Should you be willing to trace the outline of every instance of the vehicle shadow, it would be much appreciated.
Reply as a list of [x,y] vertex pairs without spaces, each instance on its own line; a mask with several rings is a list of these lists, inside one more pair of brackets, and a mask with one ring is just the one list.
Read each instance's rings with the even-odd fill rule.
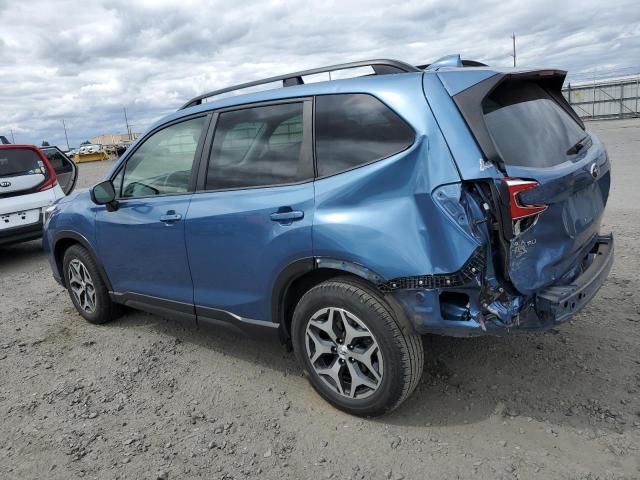
[[32,241],[9,245],[4,246],[0,246],[0,272],[3,274],[24,270],[25,264],[33,263],[40,261],[44,258],[41,239]]
[[[591,352],[581,351],[584,347],[571,341],[572,331],[551,331],[544,333],[497,338],[485,337],[463,339],[435,336],[424,336],[425,358],[424,374],[414,394],[393,413],[373,420],[381,423],[415,427],[426,426],[452,426],[480,422],[492,416],[509,418],[522,417],[582,428],[594,425],[594,416],[590,406],[585,406],[585,398],[607,398],[607,392],[611,385],[607,379],[608,372],[596,373],[581,363]],[[189,325],[135,311],[131,311],[115,324],[120,328],[144,325],[170,337],[238,359],[254,364],[256,369],[270,369],[285,375],[298,376],[297,383],[303,389],[309,388],[292,353],[276,341],[245,336],[227,328]],[[603,420],[596,425],[600,428],[621,429],[614,423],[608,423]],[[329,412],[336,412],[330,405],[319,402]],[[564,330],[574,330],[570,325]]]

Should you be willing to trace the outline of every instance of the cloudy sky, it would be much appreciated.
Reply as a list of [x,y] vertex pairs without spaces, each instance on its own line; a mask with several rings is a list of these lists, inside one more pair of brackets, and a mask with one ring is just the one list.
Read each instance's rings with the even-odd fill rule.
[[599,76],[640,71],[640,9],[636,0],[578,1],[523,0],[510,4],[504,0],[436,1],[337,1],[299,2],[283,0],[194,1],[190,0],[0,0],[0,133],[9,137],[12,129],[16,142],[40,144],[43,140],[65,146],[62,118],[66,121],[71,146],[103,133],[125,132],[124,106],[135,131],[143,131],[154,121],[199,93],[228,85],[301,69],[356,60],[385,57],[425,64],[452,52],[496,66],[511,66],[511,32],[517,33],[518,66],[545,66],[567,69],[575,80]]

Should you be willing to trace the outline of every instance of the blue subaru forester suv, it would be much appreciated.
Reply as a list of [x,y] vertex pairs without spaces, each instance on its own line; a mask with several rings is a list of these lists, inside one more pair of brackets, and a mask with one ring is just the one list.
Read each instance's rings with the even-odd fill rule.
[[[275,335],[292,347],[313,387],[330,403],[353,414],[371,416],[391,411],[410,395],[420,380],[423,366],[422,333],[463,336],[540,330],[565,322],[588,303],[605,280],[613,260],[613,236],[600,234],[600,224],[610,188],[610,164],[603,145],[584,125],[560,93],[566,72],[555,70],[502,70],[452,56],[418,67],[390,59],[360,62],[294,73],[215,91],[198,97],[158,123],[130,147],[103,182],[48,209],[45,225],[45,245],[56,280],[68,289],[72,301],[83,318],[99,325],[117,316],[121,304],[199,324],[207,321]],[[280,88],[219,98],[223,94],[280,81]],[[334,77],[327,82],[309,82],[327,71]]]

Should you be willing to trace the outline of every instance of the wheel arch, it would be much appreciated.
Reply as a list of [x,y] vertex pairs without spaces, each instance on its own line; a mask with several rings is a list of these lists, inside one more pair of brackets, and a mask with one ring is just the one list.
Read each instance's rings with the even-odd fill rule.
[[392,308],[403,328],[413,329],[402,308],[391,295],[384,294],[376,286],[385,283],[386,279],[361,264],[345,260],[325,257],[309,257],[293,262],[280,272],[274,284],[272,300],[272,321],[280,324],[281,340],[285,343],[290,342],[291,323],[295,307],[304,294],[313,287],[325,281],[338,277],[351,277],[355,280],[365,284],[374,291]]
[[83,235],[73,231],[62,231],[57,234],[53,243],[53,253],[57,268],[63,283],[66,287],[66,282],[63,270],[63,261],[65,251],[72,246],[78,244],[85,248],[93,258],[99,270],[99,272],[109,291],[113,291],[112,286],[108,276],[101,263],[98,259],[98,256],[91,244]]

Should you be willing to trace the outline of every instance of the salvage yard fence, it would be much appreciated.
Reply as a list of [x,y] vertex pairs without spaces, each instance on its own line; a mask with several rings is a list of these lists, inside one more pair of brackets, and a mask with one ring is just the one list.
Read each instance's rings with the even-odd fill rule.
[[585,120],[615,119],[640,117],[639,105],[640,93],[640,75],[623,79],[609,80],[601,80],[596,82],[575,84],[567,83],[562,91],[565,98],[581,118]]

